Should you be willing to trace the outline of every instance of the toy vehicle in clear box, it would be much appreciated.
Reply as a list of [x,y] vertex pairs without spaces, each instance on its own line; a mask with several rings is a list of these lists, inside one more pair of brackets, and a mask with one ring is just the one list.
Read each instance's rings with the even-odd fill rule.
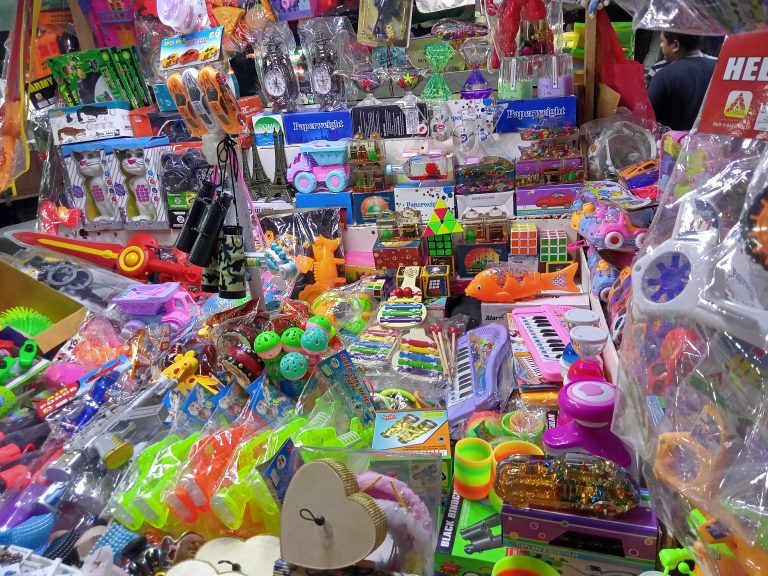
[[349,168],[346,164],[348,157],[348,150],[346,142],[336,143],[321,140],[301,145],[299,154],[295,158],[287,170],[287,179],[301,193],[310,193],[317,189],[319,184],[324,184],[325,188],[333,192],[341,192],[347,187],[349,180]]
[[157,285],[148,285],[140,284],[129,287],[124,293],[112,300],[130,319],[126,326],[129,331],[141,328],[148,324],[162,322],[170,324],[174,330],[178,330],[190,320],[196,311],[196,304],[187,291],[180,287],[180,283],[173,282]]
[[515,162],[516,186],[537,186],[551,184],[569,184],[582,181],[586,178],[586,163],[582,155],[571,155],[564,157],[521,158]]
[[642,247],[647,237],[648,228],[652,217],[652,210],[648,209],[635,211],[631,214],[607,203],[599,202],[592,213],[585,213],[580,217],[578,232],[588,243],[599,249],[604,249],[632,251]]

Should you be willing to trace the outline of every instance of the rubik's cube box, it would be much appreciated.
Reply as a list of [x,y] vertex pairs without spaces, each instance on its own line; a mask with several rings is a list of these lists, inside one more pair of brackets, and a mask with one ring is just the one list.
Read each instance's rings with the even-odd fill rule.
[[547,185],[532,187],[520,187],[516,189],[515,198],[515,215],[520,216],[533,216],[570,214],[573,203],[581,187],[581,184],[567,185]]
[[452,490],[441,519],[435,556],[435,575],[440,576],[491,576],[494,564],[505,556],[505,551],[501,529],[501,515],[483,501],[466,501]]
[[659,533],[656,515],[646,503],[628,513],[612,518],[596,518],[561,512],[514,508],[505,504],[502,513],[503,546],[522,549],[556,567],[562,576],[582,576],[586,574],[620,574],[624,576],[636,576],[654,569],[657,554]]
[[374,437],[372,443],[372,450],[385,450],[429,454],[439,454],[442,458],[442,484],[443,498],[447,498],[452,480],[451,451],[450,434],[448,424],[447,413],[446,409],[432,409],[430,410],[407,410],[377,411],[374,428]]

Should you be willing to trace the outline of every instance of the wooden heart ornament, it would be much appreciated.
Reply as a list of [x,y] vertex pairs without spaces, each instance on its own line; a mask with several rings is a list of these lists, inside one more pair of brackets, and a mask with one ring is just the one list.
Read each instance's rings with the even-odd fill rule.
[[366,494],[361,493],[355,477],[343,463],[329,459],[320,459],[303,465],[294,476],[287,489],[283,504],[281,522],[281,543],[282,559],[297,566],[321,570],[344,568],[365,559],[383,543],[387,532],[387,524],[385,514],[377,502]]

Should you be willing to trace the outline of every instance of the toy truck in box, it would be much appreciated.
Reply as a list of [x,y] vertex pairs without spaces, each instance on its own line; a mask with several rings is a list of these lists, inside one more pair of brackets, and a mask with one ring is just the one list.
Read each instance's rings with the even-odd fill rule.
[[349,181],[349,169],[346,164],[348,157],[347,143],[336,143],[320,140],[310,143],[301,145],[299,154],[295,158],[287,170],[287,179],[301,193],[310,193],[317,189],[319,184],[324,184],[325,188],[333,192],[341,192],[346,188]]

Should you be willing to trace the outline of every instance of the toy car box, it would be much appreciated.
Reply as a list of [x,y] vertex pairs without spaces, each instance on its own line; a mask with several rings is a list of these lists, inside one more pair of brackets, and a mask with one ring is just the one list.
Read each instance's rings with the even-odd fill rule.
[[521,187],[516,189],[515,198],[515,215],[520,216],[557,215],[569,214],[577,194],[581,187],[580,183],[573,185],[549,185],[530,187]]
[[582,576],[586,574],[621,574],[625,576],[636,576],[654,569],[658,545],[658,527],[656,515],[646,503],[625,514],[612,518],[596,518],[561,512],[527,509],[517,509],[505,504],[502,513],[503,545],[509,547],[519,548],[557,567],[562,576]]
[[483,501],[466,501],[452,490],[450,494],[441,520],[435,556],[435,574],[439,576],[490,576],[495,563],[505,556],[501,531],[501,515]]
[[121,137],[130,137],[134,135],[130,114],[130,107],[127,102],[111,101],[61,108],[56,108],[48,111],[51,133],[54,143],[58,145]]

